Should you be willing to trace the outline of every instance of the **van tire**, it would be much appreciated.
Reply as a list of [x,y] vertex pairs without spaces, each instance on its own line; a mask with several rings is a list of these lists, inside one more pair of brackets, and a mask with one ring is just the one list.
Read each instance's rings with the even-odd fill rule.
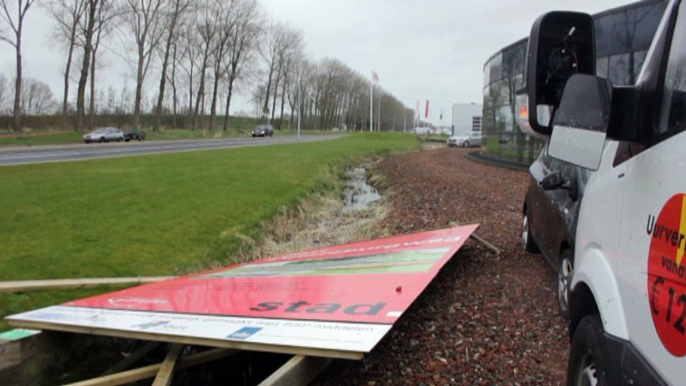
[[559,313],[564,319],[569,320],[569,298],[571,277],[573,273],[574,265],[574,255],[572,249],[565,249],[559,258],[558,265],[558,303]]
[[615,382],[610,377],[609,361],[610,355],[601,320],[599,314],[592,314],[583,318],[577,328],[572,339],[567,372],[567,386],[574,386],[594,384],[601,386],[615,385]]

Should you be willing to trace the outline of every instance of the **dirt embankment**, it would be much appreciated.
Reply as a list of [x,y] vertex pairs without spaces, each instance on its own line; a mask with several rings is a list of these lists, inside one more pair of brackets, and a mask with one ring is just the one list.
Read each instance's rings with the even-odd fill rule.
[[463,149],[440,148],[435,150],[392,157],[378,164],[375,171],[385,177],[383,184],[391,196],[391,208],[383,223],[392,234],[410,233],[422,230],[449,226],[449,222],[481,222],[481,227],[476,233],[502,250],[499,256],[470,240],[457,254],[375,350],[362,362],[335,361],[315,382],[322,385],[447,385],[452,384],[475,385],[564,385],[567,359],[568,341],[565,322],[557,315],[556,294],[556,275],[541,256],[524,253],[519,240],[522,202],[528,183],[527,173],[489,166],[467,159]]

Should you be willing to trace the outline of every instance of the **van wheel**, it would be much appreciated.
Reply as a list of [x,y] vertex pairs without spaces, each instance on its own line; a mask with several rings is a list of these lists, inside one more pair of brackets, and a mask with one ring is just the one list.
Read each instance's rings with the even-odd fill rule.
[[523,216],[522,241],[523,247],[526,252],[535,253],[539,252],[538,246],[536,244],[534,240],[530,230],[529,221],[528,210],[526,210]]
[[566,319],[569,319],[569,296],[571,277],[573,273],[574,261],[574,257],[573,253],[570,249],[566,249],[559,258],[558,269],[558,295],[559,315]]
[[616,384],[610,379],[609,362],[609,352],[605,338],[602,322],[598,314],[594,314],[586,316],[582,319],[572,339],[567,375],[567,386],[599,385],[603,386]]

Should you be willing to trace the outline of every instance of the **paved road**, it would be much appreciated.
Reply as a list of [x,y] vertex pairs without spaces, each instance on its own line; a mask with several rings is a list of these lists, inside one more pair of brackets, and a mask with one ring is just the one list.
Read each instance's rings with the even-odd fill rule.
[[[263,138],[239,138],[227,139],[193,140],[128,142],[100,144],[78,144],[72,145],[0,148],[0,166],[81,160],[101,158],[108,158],[155,153],[162,153],[254,146],[261,146],[297,142],[297,136],[287,136],[283,137]],[[308,136],[301,136],[300,142],[312,142],[340,138],[340,135],[312,135]]]

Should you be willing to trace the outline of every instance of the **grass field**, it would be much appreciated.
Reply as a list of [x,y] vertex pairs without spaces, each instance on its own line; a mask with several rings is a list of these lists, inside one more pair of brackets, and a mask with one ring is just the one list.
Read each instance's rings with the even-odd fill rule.
[[[310,143],[180,153],[77,162],[0,167],[0,238],[0,280],[169,275],[184,273],[205,267],[214,262],[229,263],[241,243],[241,235],[258,236],[260,223],[269,219],[285,207],[292,207],[307,194],[333,186],[324,178],[333,163],[341,165],[350,157],[366,153],[415,148],[419,145],[411,135],[377,133],[352,135],[338,140]],[[31,293],[24,295],[0,295],[0,316],[64,299],[64,294]],[[71,291],[77,298],[82,293]]]

